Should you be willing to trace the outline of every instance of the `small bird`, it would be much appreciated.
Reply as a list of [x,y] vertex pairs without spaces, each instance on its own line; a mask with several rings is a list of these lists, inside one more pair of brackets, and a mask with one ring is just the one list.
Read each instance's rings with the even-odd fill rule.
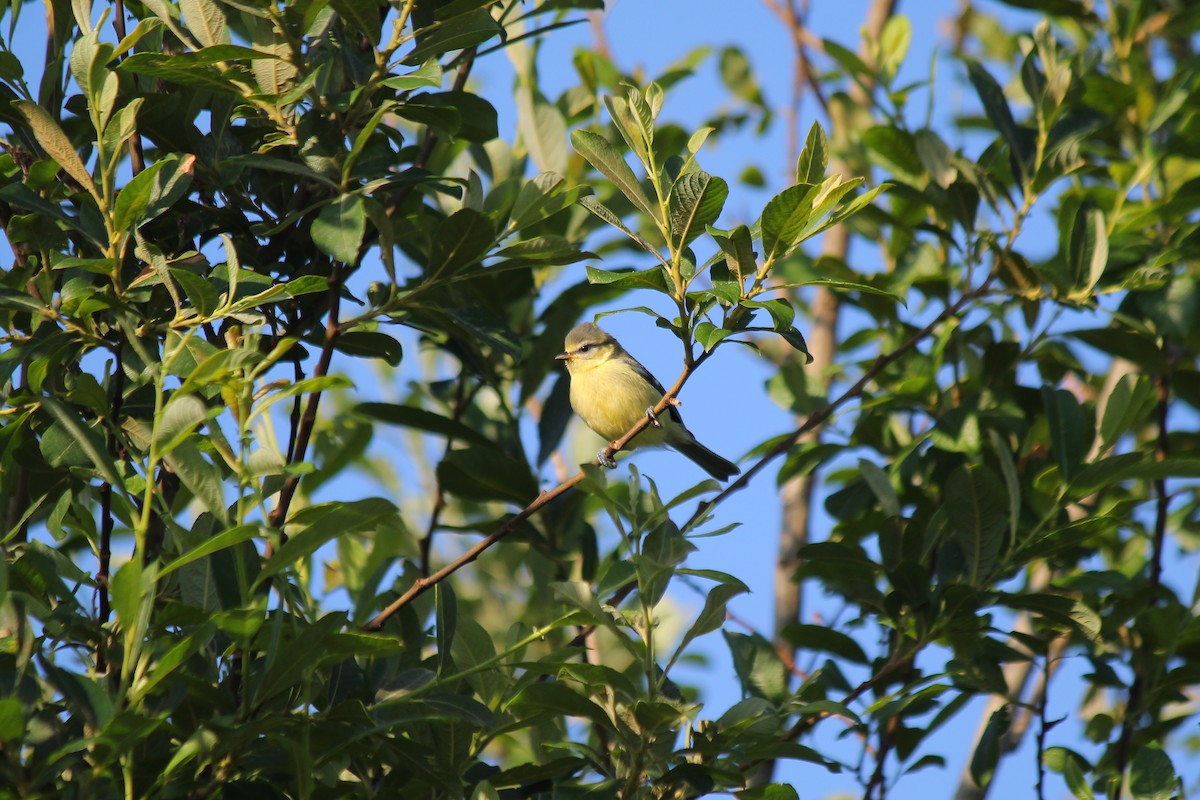
[[[669,406],[666,418],[658,419],[651,411],[667,392],[647,369],[628,353],[615,338],[592,323],[583,323],[572,329],[565,338],[564,351],[555,357],[565,362],[571,378],[570,401],[575,412],[594,432],[611,441],[618,439],[636,424],[643,415],[648,415],[654,424],[639,434],[627,447],[665,445],[680,452],[718,480],[726,480],[740,472],[737,466],[700,444],[684,425],[678,410],[674,405]],[[608,467],[616,466],[610,459],[605,459],[602,450],[598,459]]]

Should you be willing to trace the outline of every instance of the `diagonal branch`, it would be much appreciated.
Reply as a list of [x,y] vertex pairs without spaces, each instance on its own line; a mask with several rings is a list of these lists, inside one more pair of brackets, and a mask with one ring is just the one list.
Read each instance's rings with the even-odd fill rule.
[[[550,490],[544,492],[500,527],[481,540],[456,559],[433,574],[417,579],[409,589],[363,626],[366,631],[378,631],[388,619],[425,592],[475,560],[485,551],[514,531],[520,524],[557,497],[561,496],[584,480],[586,473],[580,472]],[[679,377],[653,409],[656,415],[662,414],[673,404],[680,390],[693,372],[711,354],[706,352],[684,368]],[[651,424],[650,416],[645,416],[625,434],[605,448],[603,455],[610,459]]]

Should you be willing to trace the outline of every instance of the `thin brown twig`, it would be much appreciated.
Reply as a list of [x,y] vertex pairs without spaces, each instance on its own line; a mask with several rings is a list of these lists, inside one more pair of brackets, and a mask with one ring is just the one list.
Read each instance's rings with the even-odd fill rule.
[[[1119,775],[1124,773],[1131,757],[1133,741],[1137,728],[1138,719],[1141,714],[1147,687],[1146,663],[1148,659],[1135,650],[1132,660],[1134,678],[1129,689],[1120,736],[1116,744],[1114,754],[1114,766]],[[1164,555],[1169,499],[1165,477],[1154,480],[1156,499],[1156,514],[1150,562],[1149,589],[1148,604],[1152,607],[1157,605],[1161,590],[1162,563]],[[1169,389],[1168,377],[1164,372],[1155,377],[1157,398],[1156,415],[1158,426],[1155,459],[1163,462],[1169,455],[1168,435]],[[1133,641],[1133,646],[1140,649],[1146,646],[1144,642]]]
[[[108,623],[111,616],[111,600],[109,592],[109,584],[111,573],[111,543],[114,526],[114,518],[112,510],[112,485],[106,481],[100,487],[100,532],[96,581],[98,623],[101,628]],[[123,348],[118,345],[114,351],[113,396],[106,438],[106,445],[109,455],[115,459],[120,452],[116,432],[120,427],[120,417],[123,404],[124,382]],[[106,653],[107,641],[102,631],[96,647],[96,669],[99,674],[106,673],[108,668]]]
[[[336,341],[341,331],[339,319],[343,264],[334,260],[331,272],[328,289],[328,316],[326,324],[325,340],[313,372],[313,377],[322,378],[328,373]],[[290,448],[293,463],[303,460],[315,425],[321,392],[316,390],[310,394],[296,431],[294,446]],[[297,473],[288,477],[281,488],[278,502],[269,516],[269,522],[281,532],[300,479]],[[270,556],[273,551],[268,541],[266,556]]]
[[[132,175],[137,175],[145,169],[145,162],[142,141],[135,124],[133,135],[129,138],[128,143],[130,154]],[[119,41],[123,41],[126,37],[125,13],[124,8],[124,0],[115,0],[113,26]],[[123,60],[124,56],[119,59]]]

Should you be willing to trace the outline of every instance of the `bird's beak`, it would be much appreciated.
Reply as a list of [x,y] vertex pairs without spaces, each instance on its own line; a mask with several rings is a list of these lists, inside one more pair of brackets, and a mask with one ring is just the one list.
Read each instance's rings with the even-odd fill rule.
[[557,360],[561,360],[566,361],[571,359],[571,355],[567,352],[563,352],[553,357]]

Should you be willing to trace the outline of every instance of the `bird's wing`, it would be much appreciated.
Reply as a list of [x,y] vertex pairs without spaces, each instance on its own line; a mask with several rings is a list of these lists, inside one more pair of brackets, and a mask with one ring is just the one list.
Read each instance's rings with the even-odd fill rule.
[[[636,372],[656,389],[660,396],[666,394],[666,390],[658,380],[639,362],[631,357]],[[672,404],[668,406],[668,412],[671,420],[687,430],[684,425],[680,414],[676,405]]]

